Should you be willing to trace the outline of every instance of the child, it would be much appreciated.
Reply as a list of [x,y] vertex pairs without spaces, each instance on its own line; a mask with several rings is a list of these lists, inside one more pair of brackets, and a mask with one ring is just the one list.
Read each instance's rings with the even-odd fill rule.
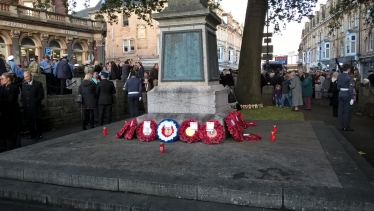
[[277,84],[275,89],[274,92],[274,97],[275,103],[277,107],[280,106],[281,106],[282,98],[281,86],[278,84]]

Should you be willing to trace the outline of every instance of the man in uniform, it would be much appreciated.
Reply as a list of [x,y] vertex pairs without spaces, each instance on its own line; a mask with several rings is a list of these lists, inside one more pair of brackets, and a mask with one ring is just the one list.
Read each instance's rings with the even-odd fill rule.
[[351,64],[344,64],[342,68],[343,72],[343,73],[338,76],[337,81],[337,88],[340,92],[339,93],[339,98],[338,117],[341,131],[352,131],[354,130],[350,128],[350,124],[352,116],[352,106],[354,102],[354,79],[349,74],[351,68]]
[[11,73],[15,75],[16,75],[17,69],[17,65],[14,61],[14,57],[15,56],[12,55],[8,56],[7,60],[8,60],[7,64],[8,64],[10,68],[9,73]]
[[73,79],[72,70],[69,64],[68,63],[68,59],[67,61],[68,54],[63,54],[62,56],[63,58],[58,64],[56,68],[57,69],[56,72],[57,77],[60,81],[60,92],[59,94],[63,95],[67,93],[66,88],[66,82],[69,78],[71,81],[72,77]]
[[28,70],[30,73],[35,74],[39,74],[41,73],[40,69],[40,65],[38,63],[38,58],[36,55],[35,57],[31,62],[29,65]]
[[46,77],[47,93],[49,95],[53,94],[52,93],[52,88],[51,88],[54,83],[53,84],[54,80],[52,69],[52,65],[50,61],[50,57],[47,55],[45,55],[43,60],[39,63],[40,67],[42,67],[43,71],[43,73]]

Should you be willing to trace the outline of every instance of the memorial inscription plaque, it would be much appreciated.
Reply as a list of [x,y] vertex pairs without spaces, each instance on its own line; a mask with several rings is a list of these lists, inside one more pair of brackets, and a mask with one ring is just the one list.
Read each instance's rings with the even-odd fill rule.
[[219,80],[219,69],[217,61],[218,61],[217,48],[217,39],[215,34],[207,31],[208,54],[208,65],[209,81],[214,81]]
[[204,81],[204,75],[202,41],[202,30],[192,30],[188,31],[163,32],[163,49],[164,55],[162,58],[162,81],[168,82],[177,81]]

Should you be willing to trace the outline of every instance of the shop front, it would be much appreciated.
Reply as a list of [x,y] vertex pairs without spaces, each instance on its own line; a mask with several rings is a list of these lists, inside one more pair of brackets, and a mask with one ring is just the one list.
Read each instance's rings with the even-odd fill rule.
[[363,79],[368,77],[368,71],[374,71],[374,56],[371,57],[364,58],[363,57],[360,61],[361,72],[360,72]]
[[[6,56],[14,55],[14,61],[27,69],[30,60],[36,56],[41,60],[43,56],[48,55],[52,58],[61,58],[64,53],[69,54],[69,59],[74,63],[81,64],[95,55],[101,58],[93,58],[104,62],[105,56],[103,52],[105,35],[106,31],[106,26],[105,22],[97,21],[75,17],[68,18],[65,14],[59,14],[47,13],[41,10],[20,8],[13,6],[0,3],[0,12],[2,12],[0,16],[0,53]],[[30,18],[28,11],[33,11],[34,15]],[[94,46],[98,53],[94,53]]]

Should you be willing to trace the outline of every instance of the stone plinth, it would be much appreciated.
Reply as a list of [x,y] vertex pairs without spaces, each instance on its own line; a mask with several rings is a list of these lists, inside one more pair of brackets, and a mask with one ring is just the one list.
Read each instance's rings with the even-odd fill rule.
[[184,113],[207,114],[214,114],[227,111],[227,97],[228,95],[227,90],[223,89],[222,91],[222,85],[213,85],[209,86],[160,86],[156,87],[148,93],[148,109],[149,113]]
[[273,104],[274,88],[275,87],[271,85],[267,85],[262,88],[262,102],[264,106],[272,106]]
[[152,91],[148,92],[148,110],[149,114],[138,118],[139,121],[145,118],[155,118],[158,122],[165,118],[175,118],[179,123],[188,118],[194,118],[203,123],[211,119],[216,119],[222,123],[229,110],[228,101],[228,93],[218,81],[219,77],[217,50],[216,26],[221,23],[221,19],[207,7],[207,0],[170,0],[169,5],[165,10],[160,13],[154,15],[154,17],[159,23],[161,35],[161,46],[159,80],[159,86],[155,87]]

